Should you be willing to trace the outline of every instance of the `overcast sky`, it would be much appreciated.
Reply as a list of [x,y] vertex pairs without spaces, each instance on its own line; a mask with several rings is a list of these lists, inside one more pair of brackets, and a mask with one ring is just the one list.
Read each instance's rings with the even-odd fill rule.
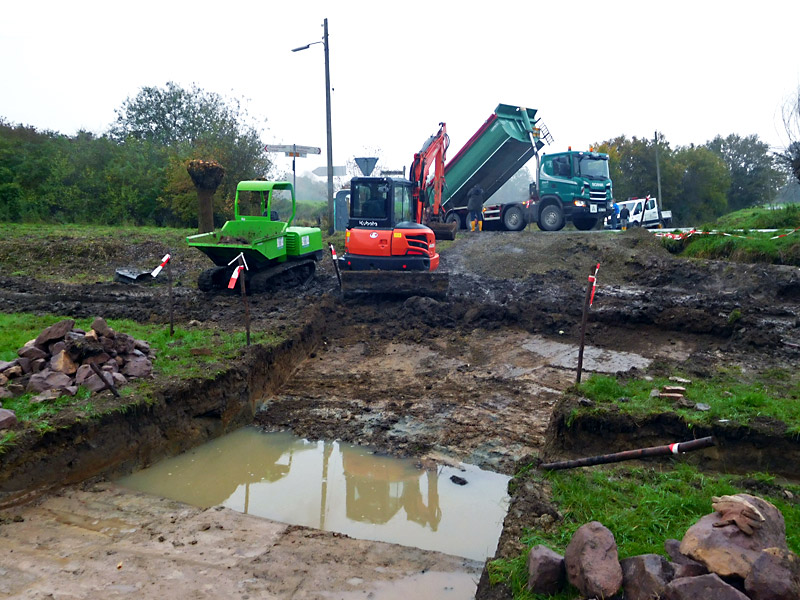
[[[402,169],[444,120],[451,138],[449,156],[453,156],[501,102],[535,109],[556,140],[549,151],[581,148],[621,135],[651,138],[658,129],[673,146],[704,143],[718,134],[757,135],[776,149],[786,143],[780,114],[786,99],[800,87],[800,53],[797,45],[800,4],[797,0],[723,1],[503,1],[324,2],[313,0],[190,2],[171,0],[126,2],[25,0],[5,3],[2,9],[0,116],[7,120],[72,135],[81,128],[102,134],[115,118],[114,110],[145,86],[163,87],[168,81],[246,100],[249,114],[263,122],[265,143],[320,146],[322,155],[297,160],[298,174],[326,164],[324,53],[322,43],[293,54],[290,49],[322,39],[324,18],[328,18],[332,96],[333,163],[340,166],[355,156],[380,155],[379,169]],[[275,156],[279,170],[290,168],[291,160]]]

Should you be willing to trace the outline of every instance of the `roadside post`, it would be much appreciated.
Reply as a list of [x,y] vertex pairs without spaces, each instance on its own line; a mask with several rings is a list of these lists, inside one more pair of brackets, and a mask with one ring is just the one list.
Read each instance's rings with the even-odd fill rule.
[[340,291],[341,293],[342,285],[341,276],[338,263],[338,259],[335,248],[332,243],[329,244],[331,253],[339,285]]
[[173,290],[173,280],[171,266],[171,261],[168,261],[167,264],[168,288],[169,307],[170,329],[170,336],[174,336],[174,313]]
[[171,256],[168,252],[162,259],[162,262],[151,273],[151,275],[154,279],[162,270],[166,266],[167,271],[168,283],[169,313],[170,325],[170,336],[174,336],[174,317],[173,294],[173,281],[171,269]]
[[576,381],[577,385],[581,383],[586,326],[587,322],[589,309],[593,303],[593,299],[595,294],[596,288],[597,275],[601,264],[597,263],[595,270],[589,274],[588,279],[589,285],[587,285],[585,300],[582,317],[580,333],[580,341],[578,357],[577,376]]
[[227,288],[232,289],[235,287],[237,279],[239,279],[242,300],[244,305],[245,314],[246,336],[246,345],[250,346],[250,320],[249,305],[247,299],[245,285],[245,277],[242,273],[248,268],[242,252],[238,256],[228,263],[229,265],[237,261],[237,265],[233,272]]

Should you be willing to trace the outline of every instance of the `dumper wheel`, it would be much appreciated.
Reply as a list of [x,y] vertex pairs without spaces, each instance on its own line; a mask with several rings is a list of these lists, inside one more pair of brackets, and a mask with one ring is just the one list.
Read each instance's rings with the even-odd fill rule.
[[226,287],[226,267],[216,267],[206,270],[201,273],[198,278],[198,287],[201,291],[208,292]]
[[313,261],[312,261],[278,271],[271,269],[257,273],[248,279],[248,289],[250,293],[263,293],[280,288],[290,288],[300,286],[306,283],[313,277],[315,269],[315,265]]
[[283,287],[290,288],[304,285],[314,276],[315,268],[315,264],[310,262],[284,272],[280,274],[278,284]]
[[249,293],[262,293],[267,292],[270,288],[271,272],[263,272],[256,273],[247,280]]

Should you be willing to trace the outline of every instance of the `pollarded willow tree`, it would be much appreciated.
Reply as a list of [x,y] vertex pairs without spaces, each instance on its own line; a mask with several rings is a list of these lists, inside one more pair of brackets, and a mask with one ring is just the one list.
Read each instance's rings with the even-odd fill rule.
[[[248,114],[240,100],[226,98],[193,85],[189,90],[173,82],[168,82],[164,87],[143,87],[135,97],[127,99],[116,112],[116,121],[110,126],[109,137],[123,144],[132,140],[149,142],[167,150],[171,169],[187,166],[190,160],[212,161],[224,167],[224,176],[219,186],[223,196],[229,199],[234,196],[237,183],[242,180],[268,177],[271,168],[259,130]],[[182,175],[173,173],[168,176],[172,182],[161,199],[173,212],[186,213],[180,208],[188,189],[180,186],[180,177],[186,178],[186,171]]]
[[225,170],[218,162],[195,159],[188,162],[187,170],[196,188],[198,196],[198,234],[214,231],[213,212],[213,197],[225,174]]

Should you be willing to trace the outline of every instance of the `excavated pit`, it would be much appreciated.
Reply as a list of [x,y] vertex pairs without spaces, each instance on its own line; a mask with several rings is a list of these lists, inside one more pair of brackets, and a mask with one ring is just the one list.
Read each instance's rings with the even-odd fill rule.
[[[0,498],[7,505],[42,497],[38,502],[12,509],[9,518],[47,507],[48,515],[62,502],[119,493],[96,480],[131,472],[253,422],[266,431],[289,431],[309,441],[340,441],[390,454],[434,462],[461,461],[511,476],[518,461],[537,455],[562,458],[672,442],[690,432],[677,417],[655,417],[643,425],[611,413],[565,424],[569,408],[561,394],[575,382],[574,360],[587,273],[601,259],[600,286],[589,320],[585,368],[598,373],[679,369],[698,378],[709,377],[722,368],[757,370],[790,368],[798,360],[797,269],[674,259],[653,244],[647,232],[610,236],[582,234],[489,234],[462,238],[442,259],[452,278],[448,302],[416,297],[403,301],[341,302],[336,296],[333,270],[326,263],[302,296],[284,291],[251,299],[254,326],[286,334],[286,341],[273,348],[251,347],[230,368],[212,379],[186,382],[157,381],[153,400],[93,421],[68,423],[43,435],[29,433],[0,458]],[[164,286],[127,286],[116,284],[73,286],[0,276],[0,310],[54,312],[75,317],[129,318],[162,323],[167,307]],[[729,437],[744,440],[759,452],[709,453],[704,467],[732,471],[789,469],[797,443],[774,423],[741,426]],[[174,290],[177,322],[199,321],[203,327],[241,327],[241,310],[234,296],[203,294],[185,287]],[[514,537],[535,518],[554,510],[542,489],[516,489],[497,553],[502,557],[519,548]],[[299,531],[307,543],[324,545],[336,539],[300,530],[285,530],[282,547]],[[119,509],[98,501],[99,515]],[[76,482],[87,482],[52,495],[45,493]],[[2,537],[14,533],[7,520],[0,530]],[[0,565],[13,564],[13,557],[2,555]],[[173,540],[173,544],[191,544],[188,537]],[[205,518],[198,508],[189,519]],[[476,573],[473,564],[458,573]],[[508,248],[497,258],[498,243]],[[360,569],[355,559],[350,574]]]

